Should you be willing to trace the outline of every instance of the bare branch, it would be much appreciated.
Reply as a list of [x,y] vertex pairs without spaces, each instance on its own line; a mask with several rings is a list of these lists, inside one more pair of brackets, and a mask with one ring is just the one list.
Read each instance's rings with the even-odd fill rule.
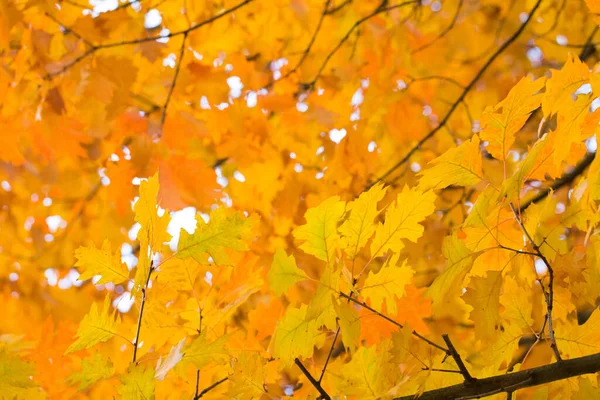
[[186,41],[187,37],[187,33],[184,33],[179,55],[172,82],[164,104],[162,113],[161,118],[161,127],[163,126],[165,121],[168,107],[171,97],[176,85],[178,76],[181,68],[182,62],[184,57]]
[[137,326],[135,339],[133,343],[134,349],[133,354],[132,363],[136,363],[137,351],[138,347],[142,321],[146,299],[147,293],[148,284],[150,280],[151,275],[154,269],[153,266],[153,261],[151,261],[148,275],[146,281],[142,290],[142,297],[139,316]]
[[[369,306],[365,303],[353,298],[350,296],[340,291],[340,296],[341,296],[365,308],[388,321],[389,322],[399,327],[399,328],[403,328],[404,326],[385,315],[381,313]],[[413,330],[412,335],[419,338],[427,343],[431,346],[436,348],[444,352],[448,355],[450,355],[450,351],[442,346],[439,345],[426,338],[417,332]]]
[[525,21],[496,51],[487,61],[471,81],[465,88],[461,94],[453,104],[438,125],[422,138],[418,142],[415,146],[411,148],[403,158],[396,163],[383,174],[373,182],[367,185],[365,190],[367,190],[375,184],[384,180],[410,159],[410,157],[428,141],[436,135],[439,130],[447,124],[450,118],[459,105],[491,65],[521,34],[532,19],[534,14],[540,6],[542,0],[538,0],[528,15]]
[[556,339],[554,334],[552,314],[553,306],[554,289],[553,285],[554,281],[554,272],[552,267],[545,256],[541,252],[539,247],[530,235],[523,223],[515,207],[510,202],[510,207],[518,223],[537,255],[544,263],[548,271],[549,280],[548,291],[544,290],[544,294],[546,302],[547,310],[546,318],[548,325],[549,334],[551,343],[551,347],[557,361],[562,361],[556,342]]
[[321,385],[320,381],[317,381],[304,366],[298,358],[296,358],[295,361],[296,365],[299,367],[302,372],[311,383],[319,392],[322,398],[326,400],[331,400],[331,398],[323,388]]
[[458,6],[449,26],[444,29],[436,38],[422,46],[411,52],[415,54],[429,47],[442,38],[448,34],[453,28],[457,20],[463,5],[463,0],[459,0]]

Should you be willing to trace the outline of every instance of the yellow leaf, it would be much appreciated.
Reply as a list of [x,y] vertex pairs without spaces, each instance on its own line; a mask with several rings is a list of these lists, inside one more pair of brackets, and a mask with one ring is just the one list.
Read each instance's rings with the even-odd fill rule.
[[573,93],[589,80],[590,72],[588,66],[584,63],[575,55],[569,54],[566,62],[560,70],[551,69],[552,75],[546,82],[546,90],[543,96],[542,105],[542,110],[545,118],[549,118],[551,115],[555,114],[564,106],[572,102],[572,97]]
[[179,363],[183,357],[183,355],[181,351],[186,340],[184,337],[177,345],[173,346],[167,355],[164,359],[160,358],[159,359],[156,367],[155,378],[159,380],[164,380],[167,373]]
[[295,283],[309,278],[306,273],[297,267],[293,255],[287,256],[285,252],[281,249],[277,249],[275,253],[271,267],[267,276],[270,287],[278,297],[287,291],[287,289]]
[[266,377],[266,373],[264,368],[263,361],[259,354],[255,352],[241,352],[233,366],[233,372],[229,377],[231,385],[227,394],[230,398],[234,398],[244,400],[258,399],[266,392],[264,388]]
[[16,355],[9,352],[2,348],[0,351],[0,395],[4,398],[8,399],[19,398],[28,398],[28,392],[37,385],[29,378],[36,373],[34,365],[23,361]]
[[356,200],[349,202],[346,209],[350,214],[348,218],[340,225],[339,231],[343,238],[346,253],[350,259],[354,259],[360,250],[372,236],[375,231],[376,226],[373,220],[380,213],[377,209],[377,203],[382,200],[387,189],[383,187],[383,184],[377,184],[370,188],[367,192],[363,192]]
[[215,340],[210,343],[207,342],[205,330],[200,335],[195,338],[190,345],[185,348],[183,359],[193,364],[197,369],[201,369],[214,361],[215,363],[222,364],[226,363],[230,358],[229,353],[225,346],[231,335],[224,335]]
[[557,346],[563,356],[570,358],[580,357],[600,352],[600,311],[596,309],[585,323],[579,326],[576,319],[571,321],[567,324],[555,326],[555,335],[557,342]]
[[402,298],[405,294],[405,287],[411,280],[414,273],[412,269],[407,266],[406,259],[401,266],[397,266],[399,255],[396,253],[389,258],[377,274],[370,271],[364,285],[361,290],[361,294],[370,301],[373,308],[380,310],[385,300],[387,311],[390,315],[395,315],[397,311],[395,298]]
[[490,271],[485,278],[475,277],[471,280],[462,299],[473,308],[470,314],[471,321],[475,321],[475,338],[486,341],[490,341],[495,338],[497,323],[499,316],[500,303],[499,299],[502,286],[502,277],[501,273],[494,271]]
[[76,372],[69,376],[68,381],[72,384],[79,384],[77,389],[83,390],[99,380],[108,378],[114,375],[115,369],[110,358],[106,359],[98,352],[90,359],[82,359],[82,367],[81,371]]
[[[488,142],[486,150],[496,158],[504,161],[515,139],[515,135],[523,126],[533,111],[539,107],[542,99],[542,94],[537,94],[544,86],[545,78],[541,78],[533,81],[528,76],[520,80],[510,91],[508,95],[502,102],[498,103],[495,107],[486,109],[481,118],[482,131],[480,133],[481,139]],[[498,111],[502,108],[502,112]]]
[[157,199],[159,188],[159,184],[158,173],[157,173],[146,181],[142,181],[140,185],[140,195],[134,206],[135,219],[141,226],[137,236],[138,240],[145,239],[147,244],[153,251],[157,251],[163,243],[170,240],[171,236],[167,231],[167,227],[170,221],[170,215],[166,210],[160,218],[158,215],[158,206]]
[[358,398],[368,400],[373,399],[385,398],[389,391],[394,385],[394,379],[398,374],[398,370],[394,371],[392,367],[390,350],[391,344],[390,340],[386,340],[375,346],[359,348],[353,356],[350,362],[342,366],[341,371],[341,375],[343,380],[340,384],[340,391],[345,395],[356,395]]
[[418,185],[423,189],[442,189],[452,185],[468,186],[476,184],[482,180],[482,161],[480,149],[480,140],[478,136],[474,136],[473,138],[457,147],[447,151],[437,158],[429,162],[436,165],[423,171]]
[[339,196],[334,196],[322,202],[319,206],[310,209],[306,212],[305,216],[307,223],[296,228],[293,232],[295,238],[303,242],[299,247],[303,251],[329,263],[331,261],[336,249],[340,246],[340,238],[337,231],[337,226],[344,213],[345,207],[345,202],[339,200]]
[[295,358],[308,358],[312,357],[316,339],[319,334],[317,329],[315,319],[307,320],[307,307],[303,305],[299,308],[289,307],[282,319],[278,322],[272,342],[272,346],[273,356],[281,359],[283,364],[288,366],[293,363]]
[[104,342],[112,338],[116,333],[116,327],[120,322],[119,317],[115,318],[116,312],[116,308],[110,315],[110,309],[111,305],[110,298],[110,294],[107,293],[104,303],[102,311],[100,312],[96,303],[93,303],[88,314],[83,319],[80,324],[76,334],[76,340],[70,345],[65,354],[76,351],[89,348],[99,343]]
[[117,284],[128,279],[129,271],[126,264],[122,263],[119,253],[112,254],[111,245],[108,239],[105,239],[101,249],[98,249],[92,245],[88,247],[80,247],[74,252],[77,259],[75,266],[81,268],[81,274],[78,279],[83,281],[92,278],[97,275],[101,275],[100,280],[96,283],[101,284],[111,282]]
[[431,191],[423,192],[418,189],[410,189],[405,186],[402,192],[398,194],[396,202],[391,205],[387,210],[384,223],[377,226],[375,236],[371,244],[371,258],[375,258],[383,254],[387,249],[397,253],[404,247],[402,239],[407,239],[414,242],[422,235],[424,228],[420,223],[429,215],[434,211],[435,194]]
[[531,316],[533,305],[531,298],[531,288],[525,288],[518,284],[517,281],[510,276],[506,276],[504,279],[504,283],[503,292],[500,298],[500,302],[504,308],[501,315],[503,320],[514,326],[520,327],[523,332],[527,331],[533,324],[533,320]]
[[210,256],[217,265],[230,265],[229,257],[226,250],[234,250],[241,251],[248,250],[247,242],[254,237],[253,228],[256,222],[256,217],[245,218],[237,212],[230,215],[226,208],[217,208],[211,212],[209,222],[205,222],[199,214],[197,217],[198,225],[195,232],[190,234],[182,228],[178,248],[178,257],[184,259],[192,256],[199,264],[208,264],[207,255]]
[[333,295],[339,293],[339,271],[335,271],[332,265],[327,265],[320,280],[317,290],[310,303],[305,317],[310,320],[315,319],[317,328],[325,325],[327,328],[332,330],[336,328],[336,315],[333,306]]
[[343,342],[345,348],[349,349],[350,353],[354,353],[357,347],[360,343],[360,331],[361,329],[360,318],[355,308],[344,300],[336,301],[333,302],[333,306],[337,315]]
[[123,400],[153,400],[155,397],[154,393],[155,387],[154,372],[152,368],[146,368],[142,365],[137,365],[129,369],[128,373],[121,376],[121,385],[117,387],[117,390]]

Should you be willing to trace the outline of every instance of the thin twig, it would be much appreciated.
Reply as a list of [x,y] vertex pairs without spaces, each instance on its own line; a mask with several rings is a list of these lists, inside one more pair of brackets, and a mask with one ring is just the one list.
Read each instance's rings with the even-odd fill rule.
[[[399,328],[403,328],[404,326],[396,321],[381,313],[369,306],[365,303],[353,298],[350,296],[340,291],[340,296],[341,296],[363,307],[381,317],[391,323],[399,327]],[[444,352],[448,355],[450,355],[449,350],[437,344],[426,338],[417,332],[413,330],[412,335],[419,338],[427,343],[431,346],[436,348]]]
[[436,135],[439,130],[447,124],[450,118],[459,105],[465,98],[468,93],[475,87],[475,85],[491,65],[520,35],[524,31],[543,0],[538,0],[528,15],[525,21],[496,51],[486,62],[452,105],[438,125],[422,138],[418,142],[417,144],[408,151],[402,159],[397,162],[382,175],[373,182],[367,185],[365,190],[367,190],[377,183],[384,180],[410,159],[410,157],[428,141]]
[[185,51],[185,46],[187,37],[187,33],[184,33],[179,55],[176,66],[172,82],[164,104],[162,113],[161,118],[161,127],[163,126],[166,118],[168,106],[170,102],[171,97],[176,85],[178,76],[180,71]]
[[299,367],[302,372],[311,383],[319,392],[322,398],[326,400],[331,400],[331,398],[323,388],[320,382],[316,380],[304,366],[298,358],[295,359],[295,364]]
[[423,50],[424,50],[432,45],[437,41],[447,35],[453,28],[458,19],[463,3],[463,0],[459,0],[458,6],[449,26],[444,29],[436,38],[411,52],[411,54],[415,54]]
[[286,73],[282,78],[283,79],[288,77],[295,72],[296,72],[306,59],[311,49],[322,26],[322,22],[327,14],[327,11],[332,0],[326,0],[323,11],[320,16],[317,26],[307,46],[303,52],[301,57],[296,66]]
[[549,335],[553,352],[557,361],[562,361],[557,345],[553,327],[552,311],[553,309],[554,285],[554,272],[552,267],[546,257],[542,253],[540,249],[531,236],[524,225],[520,216],[511,202],[510,207],[518,223],[537,255],[544,263],[548,271],[549,280],[548,291],[544,290],[544,294],[546,302],[547,310],[546,318],[548,325]]
[[134,347],[132,363],[136,363],[137,352],[142,322],[145,303],[146,301],[147,290],[151,275],[153,271],[153,261],[151,261],[148,275],[146,281],[142,290],[142,297],[139,316],[137,326],[136,334],[135,339],[133,343]]
[[207,393],[221,384],[228,380],[228,377],[226,377],[222,379],[207,387],[201,391],[198,395],[194,396],[194,400],[196,400],[202,397]]
[[356,21],[332,50],[328,53],[316,74],[314,78],[311,82],[302,84],[303,87],[307,89],[312,89],[320,77],[323,71],[333,56],[349,38],[354,31],[356,29],[366,21],[379,14],[385,12],[408,5],[418,3],[420,0],[413,0],[386,7],[381,7],[387,2],[384,2],[377,7],[372,13]]
[[95,45],[71,62],[67,64],[57,71],[48,75],[48,78],[52,78],[65,72],[71,67],[95,52],[104,49],[113,48],[122,46],[139,44],[163,39],[162,40],[174,37],[188,34],[193,31],[209,24],[232,13],[237,10],[250,3],[255,0],[244,0],[236,5],[216,15],[194,25],[184,30],[169,33],[165,35],[159,35],[111,43]]

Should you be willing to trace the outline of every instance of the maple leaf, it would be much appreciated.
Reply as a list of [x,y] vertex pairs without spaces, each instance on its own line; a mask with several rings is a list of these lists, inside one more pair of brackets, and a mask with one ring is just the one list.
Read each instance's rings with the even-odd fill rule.
[[[480,133],[481,140],[490,142],[485,149],[497,159],[505,160],[515,140],[515,135],[523,126],[532,112],[540,106],[542,99],[542,95],[537,93],[544,87],[545,79],[541,78],[533,81],[527,76],[519,81],[511,90],[506,98],[495,107],[486,109],[481,118],[482,129]],[[498,111],[502,108],[502,112]]]
[[131,366],[130,367],[127,373],[121,376],[121,385],[117,387],[117,390],[122,399],[127,400],[152,400],[156,397],[154,393],[155,389],[154,372],[152,368],[147,368],[141,365]]
[[361,289],[361,293],[364,297],[369,299],[372,305],[376,309],[380,310],[385,300],[387,312],[395,316],[396,311],[396,298],[400,298],[405,295],[405,286],[410,282],[414,272],[407,264],[406,259],[401,266],[397,266],[399,255],[396,253],[390,257],[388,261],[384,264],[378,273],[374,273],[370,271],[364,285]]
[[228,392],[229,396],[242,399],[252,399],[257,398],[266,393],[265,386],[267,373],[264,366],[261,358],[257,353],[251,352],[244,352],[238,355],[233,367],[233,373],[228,377],[232,384]]
[[11,354],[5,349],[0,349],[0,393],[3,396],[10,396],[10,398],[26,398],[28,394],[36,394],[30,390],[37,385],[32,381],[30,377],[34,374],[34,365],[21,360],[16,354]]
[[116,327],[120,323],[120,319],[116,315],[116,309],[110,314],[111,301],[108,293],[105,298],[102,311],[99,311],[96,303],[93,303],[88,314],[84,316],[83,320],[80,323],[76,335],[76,340],[70,345],[65,354],[89,348],[99,343],[107,341],[117,334]]
[[477,184],[483,179],[482,164],[482,160],[480,150],[480,140],[478,136],[474,136],[471,140],[466,142],[455,148],[448,150],[439,157],[431,161],[430,164],[436,164],[432,167],[427,169],[421,173],[421,178],[419,182],[419,186],[424,189],[442,189],[452,185],[468,186]]
[[229,353],[225,347],[226,343],[230,339],[230,335],[224,335],[209,343],[207,341],[205,331],[198,336],[185,348],[183,358],[194,365],[197,369],[201,369],[212,362],[223,364],[229,360]]
[[101,284],[111,282],[116,284],[128,279],[129,275],[129,271],[126,264],[121,262],[121,257],[118,253],[113,254],[111,248],[110,242],[105,238],[101,250],[93,246],[85,247],[81,247],[75,251],[75,257],[77,258],[76,267],[81,267],[82,271],[79,280],[85,280],[90,279],[97,275],[102,276],[96,283]]
[[424,228],[420,223],[429,215],[434,211],[435,194],[431,191],[423,192],[417,189],[409,189],[406,185],[400,194],[399,193],[395,202],[389,206],[386,212],[384,224],[379,223],[376,229],[375,236],[371,243],[371,258],[375,258],[383,254],[386,250],[390,250],[396,253],[400,252],[404,246],[402,239],[407,239],[414,242],[422,235]]
[[242,251],[248,249],[247,242],[254,236],[252,229],[256,222],[256,218],[243,218],[239,213],[229,214],[225,208],[218,208],[211,212],[209,222],[205,223],[203,219],[199,216],[197,217],[198,225],[196,231],[192,234],[187,233],[183,228],[181,234],[178,246],[178,257],[181,258],[193,257],[199,264],[207,264],[207,253],[217,265],[229,265],[229,259],[226,250],[233,250]]
[[281,359],[285,366],[293,363],[294,359],[299,357],[308,358],[312,356],[314,346],[318,333],[315,319],[307,320],[307,307],[303,305],[299,308],[288,308],[285,314],[277,324],[274,336],[271,343],[272,347],[273,356]]
[[293,255],[287,256],[283,250],[279,249],[275,253],[272,264],[267,277],[271,289],[279,296],[287,291],[287,289],[295,283],[307,279],[308,277],[305,272],[299,269],[296,265]]
[[341,301],[334,301],[333,306],[335,310],[340,328],[344,345],[352,353],[354,352],[359,344],[361,326],[360,319],[356,310],[351,306],[345,302]]
[[346,210],[350,214],[338,229],[343,238],[345,245],[345,251],[350,259],[354,259],[367,242],[371,237],[375,231],[374,218],[380,213],[377,209],[377,203],[382,200],[385,194],[386,190],[382,184],[377,184],[367,191],[362,193],[357,199],[347,204]]
[[345,210],[345,202],[339,200],[339,196],[333,196],[315,207],[308,210],[305,215],[307,224],[298,227],[293,232],[294,237],[303,243],[299,247],[303,251],[329,263],[331,261],[336,249],[340,247],[340,238],[337,229],[338,224]]
[[67,380],[73,384],[78,384],[78,388],[81,390],[85,389],[100,380],[108,378],[114,375],[115,369],[113,364],[110,358],[105,358],[98,352],[90,359],[82,359],[82,370],[74,373]]

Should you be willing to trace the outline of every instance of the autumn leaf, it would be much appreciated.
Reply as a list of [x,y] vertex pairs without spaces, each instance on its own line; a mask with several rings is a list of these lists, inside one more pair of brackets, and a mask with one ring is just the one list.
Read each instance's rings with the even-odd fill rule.
[[394,253],[390,258],[382,267],[378,273],[369,272],[364,285],[361,289],[361,294],[366,298],[370,300],[372,306],[380,311],[385,300],[387,312],[392,315],[396,315],[396,298],[402,298],[405,294],[405,287],[410,281],[414,273],[412,269],[408,266],[405,260],[401,266],[397,266],[399,255]]
[[234,250],[241,251],[249,249],[247,243],[253,236],[252,229],[257,220],[253,218],[244,218],[237,213],[229,215],[225,208],[218,208],[210,214],[209,222],[205,223],[203,219],[199,216],[197,217],[198,225],[196,231],[192,235],[182,229],[178,247],[178,257],[184,259],[188,257],[193,257],[199,264],[206,264],[208,255],[218,265],[225,265],[229,264],[229,257],[226,250]]
[[297,282],[307,279],[309,279],[305,272],[299,269],[296,265],[293,255],[287,256],[283,250],[279,249],[275,252],[272,265],[267,277],[271,289],[279,296],[286,292],[288,288]]
[[141,365],[131,366],[130,367],[127,373],[121,376],[121,385],[117,387],[117,390],[122,399],[133,400],[153,400],[155,397],[154,393],[155,387],[154,372],[151,368],[147,368]]
[[184,357],[181,351],[186,340],[184,337],[177,345],[173,346],[169,352],[164,359],[160,358],[158,362],[156,367],[155,378],[159,380],[163,380],[168,372],[175,367],[180,360]]
[[98,352],[90,359],[84,359],[82,362],[82,370],[74,373],[67,379],[73,384],[78,384],[78,388],[81,390],[85,389],[99,380],[109,378],[115,374],[115,368],[110,358],[106,359]]
[[96,282],[100,284],[111,282],[116,284],[128,279],[129,271],[125,263],[122,263],[120,255],[112,252],[110,243],[106,238],[100,250],[93,246],[85,247],[81,247],[75,251],[75,257],[77,258],[76,267],[81,267],[82,272],[78,280],[85,280],[90,279],[97,275],[102,277]]
[[482,164],[480,149],[480,141],[478,136],[474,136],[471,140],[466,142],[455,148],[447,151],[443,154],[429,163],[435,165],[421,173],[422,176],[419,182],[419,186],[423,189],[442,189],[452,185],[468,186],[475,185],[483,179]]
[[275,334],[272,340],[272,348],[273,356],[281,359],[284,364],[289,365],[298,357],[307,358],[312,356],[315,342],[318,332],[315,319],[307,320],[306,316],[307,312],[307,307],[303,306],[299,308],[288,308],[285,315],[281,318],[276,327]]
[[111,302],[109,293],[105,298],[102,310],[100,312],[96,303],[93,303],[88,314],[83,319],[79,325],[76,335],[76,340],[70,345],[65,354],[80,350],[87,349],[99,343],[104,342],[114,337],[117,333],[116,328],[120,324],[120,320],[116,315],[116,310],[110,313]]
[[229,339],[229,335],[222,336],[208,344],[205,333],[201,333],[189,345],[185,347],[183,356],[181,357],[186,361],[191,363],[198,369],[200,369],[212,362],[222,364],[227,362],[229,358],[229,354],[225,347],[226,344]]
[[371,244],[371,258],[376,258],[383,254],[385,251],[390,250],[396,253],[400,252],[404,246],[402,239],[407,239],[414,242],[422,235],[424,228],[420,223],[429,215],[433,212],[434,208],[435,195],[431,191],[427,192],[422,192],[417,189],[410,189],[406,187],[398,195],[396,201],[391,205],[387,209],[384,223],[379,223],[376,229],[375,236]]
[[298,247],[305,252],[327,262],[331,262],[336,249],[340,247],[340,237],[337,230],[338,223],[345,211],[345,202],[339,200],[337,195],[326,200],[316,207],[310,209],[305,213],[306,224],[298,227],[293,232],[295,238],[303,243]]

